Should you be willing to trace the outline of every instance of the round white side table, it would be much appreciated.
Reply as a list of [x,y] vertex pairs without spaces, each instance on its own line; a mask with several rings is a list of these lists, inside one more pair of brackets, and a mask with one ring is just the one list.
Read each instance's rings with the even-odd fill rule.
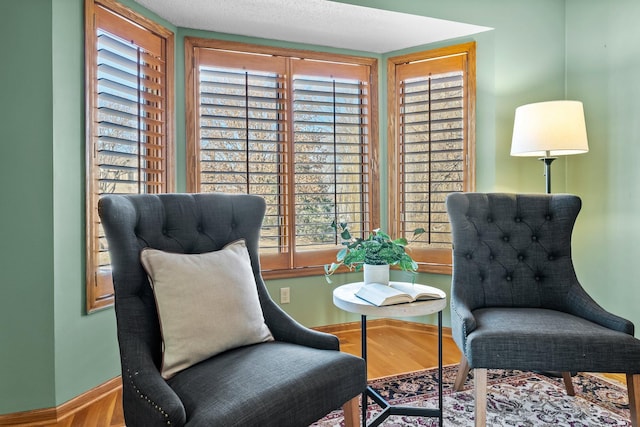
[[[363,281],[342,285],[333,290],[333,301],[335,306],[345,311],[361,315],[361,344],[363,359],[367,360],[366,315],[381,317],[408,317],[426,315],[437,313],[438,317],[438,389],[439,401],[438,408],[421,408],[406,406],[392,406],[369,385],[362,397],[362,426],[376,427],[391,415],[401,415],[431,417],[438,418],[440,427],[443,425],[442,406],[442,315],[442,311],[447,305],[446,293],[433,287],[442,297],[437,299],[423,300],[407,303],[383,306],[376,306],[354,295],[364,285]],[[371,397],[383,410],[367,425],[366,419],[367,413],[367,397]]]

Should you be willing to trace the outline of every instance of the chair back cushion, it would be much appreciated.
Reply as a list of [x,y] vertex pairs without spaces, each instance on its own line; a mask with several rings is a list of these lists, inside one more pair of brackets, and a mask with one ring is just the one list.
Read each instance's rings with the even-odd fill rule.
[[162,340],[154,295],[140,258],[143,248],[151,248],[173,253],[196,254],[218,251],[231,242],[244,238],[251,263],[251,267],[260,302],[269,297],[261,277],[258,253],[259,236],[265,209],[265,201],[259,196],[211,193],[207,194],[107,195],[99,200],[99,213],[109,246],[115,294],[115,306],[121,355],[123,359],[137,357],[127,352],[148,353],[160,370]]
[[453,193],[448,195],[446,203],[452,230],[453,256],[452,300],[458,298],[465,300],[471,310],[484,307],[519,307],[563,309],[566,294],[577,282],[571,258],[571,240],[573,227],[581,206],[581,200],[573,195],[472,193]]

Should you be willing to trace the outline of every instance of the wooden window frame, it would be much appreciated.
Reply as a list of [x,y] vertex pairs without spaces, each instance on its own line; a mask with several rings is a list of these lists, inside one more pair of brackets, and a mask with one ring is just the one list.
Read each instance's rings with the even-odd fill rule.
[[86,311],[89,313],[112,305],[114,301],[113,285],[110,270],[100,269],[97,260],[99,249],[98,238],[96,238],[99,221],[97,210],[98,197],[95,175],[98,168],[94,167],[97,112],[97,33],[96,14],[100,12],[98,8],[117,17],[129,22],[138,33],[143,32],[160,38],[163,45],[165,64],[165,90],[164,129],[164,148],[165,158],[164,181],[165,192],[173,191],[174,187],[174,63],[174,36],[173,32],[153,21],[133,11],[114,0],[85,0],[85,66],[86,166],[86,238]]
[[[464,74],[465,82],[465,106],[464,155],[463,191],[475,191],[475,120],[476,74],[475,41],[468,43],[388,58],[387,62],[388,102],[388,132],[387,136],[388,146],[389,173],[388,178],[389,192],[389,228],[391,235],[399,235],[401,228],[400,222],[403,214],[401,210],[399,150],[400,139],[399,134],[399,82],[396,76],[397,66],[404,64],[462,55],[466,57]],[[411,245],[407,248],[419,265],[418,271],[441,274],[451,274],[452,268],[451,249],[434,248],[424,249],[412,249]],[[411,236],[405,236],[410,240]]]
[[[185,37],[185,64],[187,64],[185,72],[187,159],[187,191],[194,192],[199,191],[198,179],[199,159],[199,115],[197,110],[198,86],[196,69],[197,65],[197,49],[213,49],[297,58],[319,61],[349,63],[368,66],[370,70],[369,89],[370,112],[369,139],[369,179],[368,204],[371,208],[367,215],[370,229],[377,228],[379,224],[379,212],[380,200],[378,166],[378,61],[374,58],[354,56],[249,44],[238,42],[190,37]],[[280,278],[306,276],[324,274],[323,264],[334,261],[336,251],[340,246],[336,244],[335,248],[295,254],[292,247],[289,256],[299,258],[295,261],[291,260],[286,267],[262,271],[265,278]],[[293,169],[289,168],[288,186],[294,186]],[[293,206],[292,191],[288,189],[286,196],[288,200],[288,206]],[[300,265],[312,261],[314,266],[289,268],[293,265]],[[293,132],[291,125],[287,132]],[[290,145],[294,139],[289,137]],[[291,145],[288,152],[293,153]],[[265,257],[261,255],[264,266]]]

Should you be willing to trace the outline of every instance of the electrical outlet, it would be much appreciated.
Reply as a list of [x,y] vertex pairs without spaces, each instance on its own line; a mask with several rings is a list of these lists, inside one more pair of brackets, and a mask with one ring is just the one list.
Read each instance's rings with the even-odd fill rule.
[[283,287],[285,288],[280,288],[280,303],[283,304],[289,304],[290,302],[290,288],[288,287]]

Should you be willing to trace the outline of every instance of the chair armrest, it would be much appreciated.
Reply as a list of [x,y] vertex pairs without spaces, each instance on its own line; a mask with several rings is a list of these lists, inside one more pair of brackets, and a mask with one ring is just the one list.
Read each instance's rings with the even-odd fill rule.
[[477,325],[475,318],[467,304],[452,297],[451,302],[451,314],[452,334],[455,341],[462,352],[465,352],[467,336],[476,329]]
[[184,426],[186,422],[186,413],[181,401],[158,373],[142,372],[135,372],[129,371],[123,371],[123,403],[129,409],[125,412],[127,425],[162,426],[170,425],[175,426]]
[[180,399],[161,375],[154,362],[150,350],[141,343],[130,339],[126,340],[120,337],[121,354],[126,355],[121,357],[122,366],[123,404],[126,408],[125,415],[127,425],[162,426],[170,425],[182,427],[186,422],[186,411]]
[[337,337],[331,334],[313,330],[306,327],[299,323],[285,312],[269,298],[261,301],[265,321],[276,341],[281,341],[288,342],[314,348],[329,350],[339,350],[339,341]]
[[140,297],[116,298],[116,318],[118,325],[118,341],[120,348],[120,359],[122,366],[122,398],[125,409],[125,421],[127,425],[136,426],[166,426],[168,421],[173,426],[183,426],[187,421],[186,411],[179,397],[160,374],[157,361],[154,356],[157,350],[159,356],[160,348],[154,348],[153,338],[145,335],[140,336],[140,330],[149,330],[140,326],[157,320],[142,309]]
[[619,331],[630,335],[634,335],[634,324],[626,319],[611,313],[603,308],[583,289],[581,285],[578,284],[572,287],[567,297],[567,311],[571,314],[578,316],[613,330]]

